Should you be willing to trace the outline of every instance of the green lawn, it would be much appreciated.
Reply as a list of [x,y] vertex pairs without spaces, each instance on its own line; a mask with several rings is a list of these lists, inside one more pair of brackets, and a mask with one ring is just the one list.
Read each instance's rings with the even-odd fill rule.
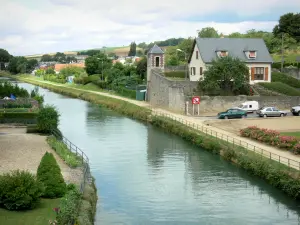
[[53,209],[54,208],[58,207],[60,202],[60,199],[42,199],[40,205],[35,209],[27,211],[10,211],[0,208],[0,224],[3,225],[45,225],[49,224],[49,220],[54,220],[56,216],[56,214]]
[[283,132],[280,134],[286,136],[290,136],[299,137],[300,139],[300,131],[296,131],[298,132]]

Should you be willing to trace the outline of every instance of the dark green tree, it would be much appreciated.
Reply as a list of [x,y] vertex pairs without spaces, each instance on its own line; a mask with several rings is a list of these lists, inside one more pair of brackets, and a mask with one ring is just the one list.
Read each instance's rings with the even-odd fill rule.
[[136,68],[137,74],[142,78],[140,79],[144,79],[146,77],[147,67],[147,59],[148,58],[144,57],[138,62],[137,63]]
[[54,59],[51,55],[47,54],[43,54],[45,55],[42,55],[41,60],[41,62],[50,62],[54,61]]
[[274,35],[279,38],[284,34],[288,34],[290,37],[294,39],[298,42],[300,42],[300,28],[299,30],[300,24],[300,13],[289,13],[282,15],[279,20],[279,24],[274,27],[273,32]]
[[112,66],[112,60],[108,59],[106,55],[103,53],[101,52],[96,55],[88,57],[85,61],[85,68],[88,75],[98,74],[102,74],[104,70],[110,69]]
[[130,45],[130,49],[128,55],[129,56],[136,56],[136,43],[134,42],[133,41]]
[[207,27],[203,28],[199,31],[198,36],[202,38],[218,38],[219,36],[218,31],[216,30],[212,27]]
[[26,67],[27,71],[26,72],[30,73],[37,67],[38,63],[39,62],[35,59],[29,59],[31,60],[27,60],[27,69]]
[[66,192],[66,184],[61,173],[61,172],[60,168],[55,159],[52,153],[46,152],[42,158],[38,168],[37,171],[37,179],[44,184],[45,188],[45,190],[43,194],[43,197],[48,198],[58,198],[63,196]]
[[53,60],[60,63],[66,63],[66,55],[64,53],[58,52],[54,55]]
[[239,59],[228,56],[212,61],[212,65],[208,69],[208,70],[204,72],[204,80],[199,82],[199,86],[200,90],[207,94],[211,95],[230,94],[244,94],[248,91],[249,83],[249,69],[245,63]]
[[60,114],[58,112],[55,107],[48,105],[46,105],[46,106],[40,109],[38,114],[37,121],[37,127],[39,131],[39,132],[48,134],[52,132],[52,130],[56,130],[58,127]]
[[0,48],[0,70],[4,70],[5,68],[4,64],[8,62],[9,62],[10,58],[11,58],[11,56],[8,52],[7,50],[3,49]]

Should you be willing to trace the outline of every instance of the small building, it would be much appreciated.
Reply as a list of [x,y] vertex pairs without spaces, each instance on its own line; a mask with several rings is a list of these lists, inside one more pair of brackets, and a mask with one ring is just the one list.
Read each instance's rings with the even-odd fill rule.
[[204,71],[208,69],[211,64],[213,60],[217,60],[219,58],[229,56],[236,57],[245,62],[249,68],[249,75],[250,73],[249,81],[251,85],[258,82],[271,82],[271,67],[273,60],[269,52],[263,39],[255,38],[196,38],[194,41],[192,54],[191,54],[188,62],[189,64],[189,73],[190,81],[198,81],[204,78]]
[[76,67],[85,68],[85,64],[83,63],[73,63],[71,64],[55,64],[54,69],[56,73],[58,73],[63,69],[67,67]]

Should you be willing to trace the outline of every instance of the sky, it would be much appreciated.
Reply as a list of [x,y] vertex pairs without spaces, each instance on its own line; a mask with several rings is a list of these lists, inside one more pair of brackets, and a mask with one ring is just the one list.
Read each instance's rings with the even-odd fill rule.
[[147,43],[170,38],[187,37],[195,37],[200,29],[208,26],[213,27],[224,34],[235,32],[245,32],[250,29],[271,31],[278,22],[280,16],[286,13],[300,11],[300,0],[253,0],[249,1],[239,0],[174,0],[170,1],[156,0],[149,1],[133,0],[128,1],[122,0],[36,0],[0,0],[0,48],[6,49],[10,54],[19,55],[40,54],[61,51],[72,51],[96,48],[119,46],[128,46],[133,40],[137,43],[143,42]]

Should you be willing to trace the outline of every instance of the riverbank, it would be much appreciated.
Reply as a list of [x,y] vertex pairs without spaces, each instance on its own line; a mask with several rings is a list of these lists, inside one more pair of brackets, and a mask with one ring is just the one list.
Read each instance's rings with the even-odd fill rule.
[[[231,161],[254,174],[268,180],[273,185],[283,190],[290,195],[296,198],[299,198],[300,183],[299,182],[299,172],[293,169],[257,154],[250,151],[240,146],[241,144],[238,142],[232,144],[225,140],[226,137],[213,135],[211,128],[208,132],[202,129],[202,131],[189,121],[183,119],[186,117],[182,115],[177,115],[176,121],[158,115],[160,109],[153,110],[149,107],[138,106],[131,103],[136,101],[116,96],[116,98],[109,96],[104,96],[108,93],[100,94],[95,92],[79,90],[75,88],[69,88],[65,86],[34,81],[29,79],[22,80],[23,81],[41,86],[59,93],[83,99],[98,104],[104,105],[119,112],[132,117],[161,127],[181,136],[187,140],[192,142],[201,147],[221,155],[226,159]],[[147,105],[147,103],[141,102],[139,104]],[[187,124],[182,124],[184,122]]]

